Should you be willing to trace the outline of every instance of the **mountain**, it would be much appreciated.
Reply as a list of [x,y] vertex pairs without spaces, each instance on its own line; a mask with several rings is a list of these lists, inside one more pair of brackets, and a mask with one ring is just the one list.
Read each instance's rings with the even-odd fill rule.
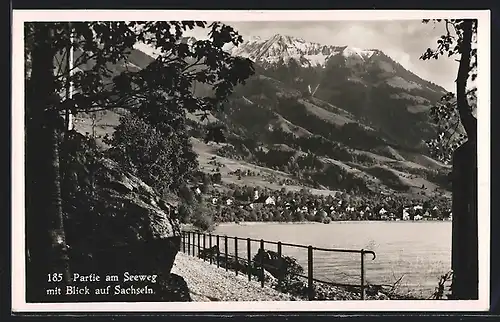
[[332,46],[309,42],[302,39],[277,34],[266,40],[259,37],[251,38],[241,45],[230,49],[231,53],[235,55],[249,58],[263,66],[267,67],[278,64],[289,63],[292,59],[299,63],[300,67],[325,67],[328,59],[339,54],[354,61],[359,60],[363,61],[370,58],[374,54],[380,52],[376,50],[362,50],[345,46]]
[[329,103],[354,115],[359,119],[383,133],[384,137],[408,148],[423,147],[423,141],[433,136],[433,127],[425,112],[446,93],[444,89],[413,74],[381,51],[376,49],[363,50],[346,46],[332,46],[318,44],[287,36],[276,35],[268,39],[252,38],[241,45],[231,49],[232,54],[250,58],[260,66],[259,72],[266,76],[276,79],[297,90],[311,94],[314,90],[314,97]]
[[[275,35],[268,39],[253,37],[238,46],[227,46],[230,54],[250,58],[255,64],[256,73],[243,85],[238,86],[223,111],[211,114],[209,124],[193,114],[188,115],[194,149],[198,153],[202,170],[210,173],[219,169],[226,183],[258,185],[279,189],[283,183],[298,189],[304,185],[317,188],[317,192],[344,189],[350,191],[382,191],[427,196],[448,193],[447,173],[450,168],[427,156],[424,141],[436,134],[427,112],[446,92],[443,88],[421,78],[405,68],[378,49],[363,50],[346,46],[323,45],[288,36]],[[117,74],[126,68],[144,69],[158,54],[146,45],[137,44],[128,59],[113,67]],[[226,127],[228,140],[225,144],[207,144],[202,142],[206,127],[213,123],[221,123]],[[259,178],[241,180],[234,174],[238,169],[259,173]],[[200,95],[210,95],[211,88],[197,83],[194,90]],[[108,125],[117,123],[117,117],[109,113],[103,122]],[[81,118],[79,128],[88,129],[90,123]],[[192,43],[197,39],[185,38],[183,42]],[[101,126],[102,131],[113,131],[109,127]]]

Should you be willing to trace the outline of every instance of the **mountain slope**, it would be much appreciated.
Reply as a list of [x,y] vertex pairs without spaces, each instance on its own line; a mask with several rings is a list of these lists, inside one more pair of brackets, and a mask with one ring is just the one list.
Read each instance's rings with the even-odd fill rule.
[[343,46],[330,46],[307,42],[303,40],[286,36],[276,35],[268,39],[250,39],[241,46],[231,49],[232,53],[253,59],[259,66],[259,72],[266,76],[273,78],[307,95],[311,95],[314,88],[314,98],[322,100],[352,114],[361,121],[381,132],[381,136],[394,141],[407,148],[421,148],[424,141],[433,135],[433,125],[430,123],[426,112],[432,104],[438,101],[446,91],[442,88],[417,76],[406,69],[379,50],[374,49],[364,50]]
[[[268,39],[251,38],[240,46],[228,49],[232,54],[251,58],[255,62],[256,72],[246,83],[237,87],[223,111],[211,114],[208,122],[192,114],[188,115],[195,150],[199,155],[202,170],[211,173],[218,170],[223,174],[223,182],[229,183],[270,186],[278,188],[284,183],[295,186],[306,185],[324,191],[341,189],[360,191],[371,190],[429,196],[445,193],[448,188],[446,178],[449,168],[425,155],[422,141],[434,135],[434,129],[425,111],[444,94],[444,89],[413,74],[379,50],[362,50],[345,46],[332,46],[313,43],[287,36],[276,35]],[[136,46],[126,62],[121,62],[113,67],[117,74],[126,68],[144,69],[154,58],[154,51],[142,46]],[[228,140],[226,144],[204,144],[202,139],[206,126],[211,123],[221,123],[227,127]],[[110,133],[118,118],[110,111],[99,124],[101,133]],[[240,179],[233,173],[238,169],[253,169],[261,174]],[[211,89],[198,83],[193,90],[199,95],[206,95]],[[80,129],[88,129],[89,125],[83,116],[80,120]],[[221,158],[228,166],[213,165],[214,161]]]

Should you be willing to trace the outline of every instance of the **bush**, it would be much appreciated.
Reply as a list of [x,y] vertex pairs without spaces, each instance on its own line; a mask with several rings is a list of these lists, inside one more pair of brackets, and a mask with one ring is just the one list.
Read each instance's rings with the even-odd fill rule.
[[188,205],[184,203],[180,205],[178,209],[178,216],[181,223],[186,223],[190,222],[193,215],[193,211],[191,207]]
[[216,172],[218,173],[213,174],[211,178],[211,181],[214,183],[220,184],[222,181],[221,173],[220,172]]
[[208,209],[206,208],[204,204],[200,203],[194,212],[192,219],[192,222],[193,226],[204,232],[210,232],[214,230],[215,228],[215,224],[211,214],[210,214]]
[[181,186],[179,190],[179,195],[185,202],[189,204],[193,204],[195,201],[195,195],[193,191],[185,184]]
[[163,192],[165,189],[174,191],[178,189],[185,180],[188,175],[190,175],[197,165],[196,160],[192,158],[192,151],[191,146],[180,137],[174,136],[167,137],[156,127],[139,117],[131,113],[120,118],[120,124],[116,127],[111,139],[107,139],[104,141],[112,147],[109,151],[109,156],[116,161],[126,170],[137,176],[146,183],[154,188],[159,192]]

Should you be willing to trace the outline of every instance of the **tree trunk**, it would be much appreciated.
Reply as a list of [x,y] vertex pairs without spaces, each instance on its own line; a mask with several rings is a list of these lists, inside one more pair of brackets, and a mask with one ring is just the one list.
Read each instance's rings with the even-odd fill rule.
[[453,158],[453,193],[452,212],[453,216],[452,229],[452,268],[453,272],[452,291],[452,298],[460,300],[467,300],[478,299],[478,226],[477,215],[478,211],[477,206],[477,159],[476,146],[473,141],[468,141],[455,151]]
[[456,82],[457,96],[457,107],[462,125],[463,125],[468,137],[468,141],[476,141],[477,135],[477,119],[473,116],[471,107],[468,102],[467,95],[467,84],[469,76],[471,61],[472,31],[473,33],[473,21],[469,19],[463,21],[462,27],[463,33],[461,45],[461,55]]
[[[32,54],[32,64],[31,79],[27,82],[26,95],[26,135],[26,199],[27,203],[26,210],[27,244],[30,256],[27,266],[28,279],[27,284],[27,301],[31,302],[42,301],[45,297],[47,288],[55,287],[57,283],[48,283],[48,274],[62,274],[63,280],[59,284],[69,281],[70,276],[69,265],[63,222],[60,179],[59,149],[60,133],[63,123],[56,110],[60,100],[55,93],[53,70],[53,58],[55,53],[52,47],[53,31],[46,23],[36,23],[35,29],[35,42]],[[50,300],[57,300],[51,296]]]

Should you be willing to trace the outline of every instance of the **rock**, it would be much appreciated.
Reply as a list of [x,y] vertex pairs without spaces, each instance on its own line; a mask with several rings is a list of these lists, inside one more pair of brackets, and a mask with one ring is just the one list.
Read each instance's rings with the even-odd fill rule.
[[169,278],[165,279],[160,295],[162,301],[177,302],[191,302],[192,300],[188,286],[184,278],[176,274],[170,274]]
[[63,201],[63,210],[65,214],[65,226],[67,242],[70,247],[70,265],[80,272],[93,272],[110,273],[118,275],[126,271],[147,274],[156,273],[168,279],[177,253],[180,248],[181,237],[180,224],[171,205],[163,201],[153,189],[131,173],[125,171],[114,161],[91,152],[92,141],[77,133],[72,133],[65,145],[61,147],[63,173],[69,173],[62,181]]
[[262,263],[265,269],[274,277],[280,279],[286,279],[290,275],[302,274],[305,270],[298,264],[296,259],[292,257],[280,255],[274,251],[262,249],[259,248],[258,252],[256,254],[253,258],[254,265],[258,267]]
[[198,257],[202,259],[208,260],[212,259],[215,262],[217,258],[220,254],[220,250],[219,249],[216,245],[212,247],[200,250]]
[[[268,286],[273,287],[277,286],[278,283],[277,280],[271,273],[264,269],[264,284]],[[260,282],[262,279],[262,274],[260,268],[254,268],[254,273],[252,276],[252,280],[255,280]]]

